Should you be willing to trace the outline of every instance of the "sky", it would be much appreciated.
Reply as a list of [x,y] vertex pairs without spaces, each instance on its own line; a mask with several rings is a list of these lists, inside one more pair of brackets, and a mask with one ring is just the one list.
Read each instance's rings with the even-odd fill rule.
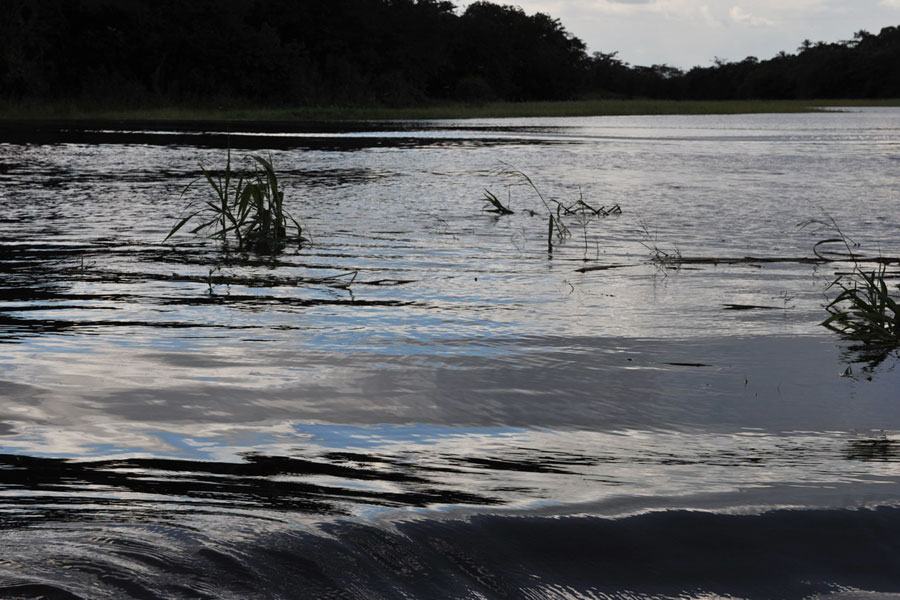
[[[492,0],[496,3],[517,5],[528,13],[543,12],[559,19],[565,28],[587,44],[589,53],[618,51],[618,58],[632,65],[666,64],[685,69],[695,66],[710,66],[716,58],[731,61],[739,61],[749,56],[767,60],[782,50],[793,54],[804,40],[831,42],[852,39],[854,33],[860,30],[876,33],[883,27],[900,24],[900,0]],[[463,8],[471,2],[458,2],[457,6]]]

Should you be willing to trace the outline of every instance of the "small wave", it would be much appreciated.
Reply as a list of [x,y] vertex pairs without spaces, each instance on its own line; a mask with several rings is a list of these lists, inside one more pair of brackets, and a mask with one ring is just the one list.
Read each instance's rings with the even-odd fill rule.
[[319,531],[285,529],[253,532],[238,520],[217,525],[229,534],[219,538],[212,528],[101,526],[102,538],[74,529],[26,529],[3,532],[8,553],[19,557],[15,565],[0,565],[3,597],[52,598],[486,598],[767,598],[797,599],[834,594],[842,598],[900,592],[900,508],[883,508],[874,510],[778,510],[755,515],[720,514],[680,510],[658,512],[618,519],[583,516],[555,517],[479,515],[463,519],[418,519],[384,525],[354,521],[337,521],[322,525]]

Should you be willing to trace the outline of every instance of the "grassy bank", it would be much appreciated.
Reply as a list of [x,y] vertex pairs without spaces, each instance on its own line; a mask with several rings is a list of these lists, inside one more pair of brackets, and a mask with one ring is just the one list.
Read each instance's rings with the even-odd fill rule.
[[527,102],[519,103],[501,102],[481,104],[441,104],[406,107],[335,107],[258,108],[249,106],[232,108],[212,107],[159,107],[134,109],[90,107],[61,103],[34,103],[0,104],[0,122],[43,120],[89,121],[95,120],[146,121],[307,121],[441,119],[520,117],[569,117],[588,116],[729,114],[810,112],[826,107],[877,106],[900,106],[900,99],[887,100],[772,100],[701,101],[645,100],[613,100],[605,99],[556,102]]

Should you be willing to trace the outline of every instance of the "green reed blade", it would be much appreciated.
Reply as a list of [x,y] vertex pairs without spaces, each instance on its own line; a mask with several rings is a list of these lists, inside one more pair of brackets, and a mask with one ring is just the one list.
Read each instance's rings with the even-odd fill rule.
[[182,219],[173,227],[163,241],[167,241],[171,237],[185,225],[185,224],[202,211],[195,211]]

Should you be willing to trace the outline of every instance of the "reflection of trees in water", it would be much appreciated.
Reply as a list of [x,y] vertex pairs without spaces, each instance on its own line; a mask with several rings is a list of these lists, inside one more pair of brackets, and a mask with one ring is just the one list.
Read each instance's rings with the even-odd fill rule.
[[[64,459],[0,454],[0,489],[16,489],[21,493],[15,498],[7,497],[3,502],[12,508],[11,514],[27,513],[32,520],[36,516],[53,520],[81,521],[118,513],[126,520],[130,518],[130,508],[157,506],[165,511],[179,506],[197,514],[209,511],[250,509],[299,512],[315,514],[347,514],[349,503],[391,507],[423,507],[435,504],[466,504],[489,505],[499,503],[497,499],[467,491],[450,489],[427,477],[428,473],[410,473],[410,465],[376,458],[357,457],[352,467],[338,456],[336,460],[311,460],[272,456],[249,455],[245,462],[235,463],[143,458],[81,462]],[[88,501],[97,508],[92,511],[78,510]],[[123,497],[122,492],[142,495],[134,498]]]
[[888,438],[884,435],[872,438],[851,440],[848,444],[845,453],[846,458],[850,460],[871,461],[892,462],[900,460],[900,442]]
[[0,309],[0,342],[15,340],[24,335],[39,333],[64,331],[70,328],[70,324],[46,319],[30,319],[20,313],[50,308],[61,308],[60,304],[69,292],[70,287],[62,277],[51,275],[57,265],[71,261],[80,250],[60,248],[55,249],[23,244],[0,244],[0,277],[4,283],[0,291],[0,301],[6,305],[6,311]]
[[[274,266],[297,266],[278,260],[262,259],[253,255],[229,255],[227,264],[243,268],[266,269],[265,275],[224,273],[208,268],[208,264],[222,264],[222,258],[215,247],[196,246],[174,250],[167,248],[135,248],[125,243],[99,243],[74,246],[56,246],[24,243],[20,244],[0,244],[0,342],[14,342],[26,337],[51,333],[73,333],[109,328],[147,327],[157,329],[188,329],[192,328],[247,329],[264,327],[253,323],[221,323],[189,319],[168,320],[160,319],[138,320],[122,318],[130,306],[139,304],[159,307],[158,315],[166,315],[172,306],[229,306],[242,311],[277,310],[291,312],[326,305],[404,307],[415,303],[401,300],[357,299],[347,294],[314,298],[277,294],[279,290],[308,286],[346,291],[349,278],[343,275],[320,277],[298,276],[296,272],[285,276],[272,276],[268,270]],[[355,285],[382,286],[404,285],[412,280],[370,279]],[[177,294],[172,292],[172,284],[192,284],[208,293]],[[219,293],[220,289],[230,290],[231,286],[271,291],[267,293]],[[175,265],[206,271],[206,275],[166,271]]]
[[0,276],[4,282],[0,292],[0,299],[5,305],[0,311],[0,342],[16,341],[22,337],[50,333],[65,333],[84,326],[95,326],[98,322],[87,320],[76,320],[44,316],[41,312],[72,310],[82,311],[99,310],[105,308],[91,303],[111,299],[110,294],[76,291],[74,284],[96,280],[101,273],[86,256],[95,256],[100,252],[108,250],[106,246],[83,245],[68,245],[54,246],[47,244],[12,243],[0,245]]

